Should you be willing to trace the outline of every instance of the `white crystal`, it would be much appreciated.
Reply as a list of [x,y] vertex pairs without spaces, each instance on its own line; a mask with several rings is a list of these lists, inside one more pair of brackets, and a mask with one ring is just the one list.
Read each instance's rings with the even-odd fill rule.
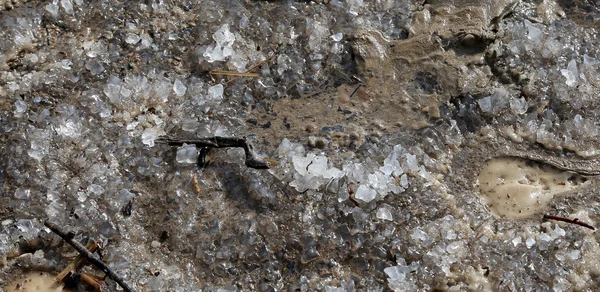
[[27,199],[30,197],[30,193],[31,193],[29,189],[18,188],[15,192],[14,195],[15,198],[20,199]]
[[71,14],[73,13],[73,5],[71,1],[72,0],[61,0],[61,5],[65,11],[66,13]]
[[125,41],[126,43],[134,45],[138,43],[139,42],[141,38],[137,34],[133,33],[128,33],[126,38]]
[[57,18],[58,16],[59,10],[59,6],[55,3],[50,3],[46,5],[45,8],[54,18]]
[[527,239],[525,243],[526,243],[527,248],[531,248],[536,242],[536,240],[532,237],[531,237]]
[[208,99],[215,101],[218,103],[223,99],[223,96],[224,88],[222,84],[218,84],[208,88]]
[[343,36],[343,34],[342,33],[338,33],[330,36],[331,38],[334,42],[338,42],[342,40]]
[[541,30],[536,26],[538,25],[533,24],[529,21],[528,20],[524,20],[525,26],[527,27],[528,31],[528,39],[533,40],[531,41],[537,42],[541,41],[543,34]]
[[525,100],[526,99],[522,97],[518,99],[511,99],[510,102],[510,106],[514,113],[515,112],[517,114],[522,114],[526,113],[528,106],[527,101]]
[[176,79],[173,86],[173,90],[177,96],[181,96],[185,95],[187,88],[179,79]]
[[182,146],[177,149],[176,160],[178,163],[185,164],[192,164],[196,162],[198,156],[198,152],[196,146],[193,144],[187,145],[189,144],[183,144],[183,146]]
[[567,69],[562,69],[560,70],[561,74],[565,77],[567,86],[572,87],[576,86],[578,82],[578,71],[576,62],[573,58],[568,64]]
[[465,243],[462,241],[456,241],[451,243],[446,246],[446,251],[450,254],[455,254],[460,255],[465,253],[466,251]]
[[74,138],[78,137],[80,133],[79,132],[80,124],[75,122],[70,119],[61,124],[58,128],[57,126],[56,130],[57,134],[63,136],[67,137]]
[[406,271],[402,268],[404,267],[397,266],[393,266],[391,267],[385,268],[384,271],[388,277],[392,280],[397,281],[402,281],[404,280],[406,276]]
[[92,193],[96,195],[99,195],[105,192],[105,190],[102,186],[95,184],[91,184],[88,188],[88,190]]
[[419,228],[414,228],[412,233],[411,236],[414,240],[426,241],[429,239],[428,235],[424,231]]
[[355,198],[363,201],[368,203],[374,199],[375,199],[376,195],[376,191],[363,184],[364,185],[359,186],[355,194]]
[[521,242],[522,244],[522,240],[520,236],[516,236],[518,237],[513,238],[512,242],[514,246],[516,246],[520,244]]
[[376,213],[376,217],[381,220],[393,221],[393,216],[390,210],[390,207],[386,205],[383,205],[378,209]]
[[143,144],[153,147],[155,145],[154,141],[159,137],[157,136],[165,135],[166,133],[162,128],[156,127],[152,127],[150,128],[146,128],[143,132],[141,136],[141,137]]
[[580,257],[581,252],[578,250],[573,250],[568,253],[568,257],[573,260],[578,260]]
[[21,117],[23,113],[25,113],[26,112],[28,107],[26,103],[22,100],[18,99],[14,104],[15,108],[15,116],[17,117]]
[[182,122],[182,130],[189,132],[192,132],[198,129],[199,125],[199,123],[197,120],[193,119],[187,119],[183,121]]

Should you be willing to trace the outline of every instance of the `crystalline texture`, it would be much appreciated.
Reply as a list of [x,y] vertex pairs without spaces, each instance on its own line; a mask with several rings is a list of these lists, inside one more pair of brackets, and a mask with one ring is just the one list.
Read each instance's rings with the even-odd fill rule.
[[185,95],[187,88],[179,79],[176,79],[173,86],[173,90],[177,96],[181,96]]
[[572,87],[576,86],[578,83],[578,70],[577,65],[575,60],[571,60],[568,64],[567,69],[562,69],[560,70],[561,74],[565,77],[567,86]]
[[365,185],[362,185],[357,188],[355,195],[355,198],[363,201],[368,203],[375,199],[377,192]]
[[376,215],[377,218],[382,220],[393,221],[393,217],[390,208],[392,207],[385,205],[383,205],[377,210]]
[[217,85],[209,87],[208,92],[208,99],[215,101],[218,103],[223,99],[223,96],[224,88],[222,84],[217,84]]
[[176,159],[178,163],[187,164],[191,164],[195,163],[198,155],[198,152],[196,146],[192,144],[188,145],[189,144],[183,144],[183,146],[178,148],[176,156]]

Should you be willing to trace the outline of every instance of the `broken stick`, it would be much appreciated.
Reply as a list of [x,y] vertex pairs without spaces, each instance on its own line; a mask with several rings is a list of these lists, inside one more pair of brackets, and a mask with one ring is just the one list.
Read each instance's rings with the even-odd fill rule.
[[592,226],[586,223],[581,221],[577,218],[571,219],[557,216],[551,215],[547,215],[547,214],[542,217],[545,219],[554,220],[564,222],[573,224],[585,227],[590,229],[594,230],[596,229]]
[[113,280],[127,292],[131,292],[136,290],[131,289],[127,284],[102,261],[94,257],[92,253],[85,248],[82,244],[77,241],[73,239],[72,233],[66,233],[59,227],[55,224],[48,222],[50,221],[45,220],[43,224],[53,232],[59,236],[77,250],[80,254],[84,256],[87,261],[95,266],[99,269],[103,271],[107,276]]
[[253,148],[251,144],[247,142],[246,138],[224,137],[217,136],[208,138],[188,139],[183,139],[171,138],[166,136],[162,136],[155,140],[158,143],[164,143],[173,146],[181,146],[184,144],[193,144],[199,148],[223,148],[234,147],[243,148],[245,153],[245,165],[248,167],[258,169],[266,169],[270,168],[270,164],[266,161],[259,159],[254,156]]

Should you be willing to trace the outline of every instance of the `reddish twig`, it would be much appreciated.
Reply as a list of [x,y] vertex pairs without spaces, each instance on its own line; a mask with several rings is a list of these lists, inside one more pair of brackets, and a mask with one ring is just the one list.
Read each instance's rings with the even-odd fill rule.
[[547,215],[547,214],[542,217],[545,219],[560,221],[577,225],[585,227],[590,229],[594,230],[596,229],[592,226],[586,223],[581,221],[577,218],[571,219],[568,218],[551,215]]

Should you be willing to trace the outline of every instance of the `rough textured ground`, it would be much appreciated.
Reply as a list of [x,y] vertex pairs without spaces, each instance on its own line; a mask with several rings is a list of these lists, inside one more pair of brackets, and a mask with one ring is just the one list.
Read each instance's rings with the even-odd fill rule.
[[[46,218],[76,233],[77,240],[102,239],[109,265],[140,291],[297,291],[432,291],[544,291],[593,290],[598,286],[600,238],[596,231],[581,226],[542,219],[544,214],[575,218],[594,226],[600,222],[598,192],[600,66],[599,1],[487,1],[465,0],[443,1],[360,0],[302,1],[89,1],[74,0],[24,1],[0,1],[0,222],[0,287],[31,271],[59,272],[75,253],[41,224]],[[210,150],[205,168],[196,165],[196,151],[154,143],[160,135],[188,138],[216,136],[246,136],[259,156],[279,161],[269,170],[247,169],[241,149]],[[227,76],[209,74],[210,70],[245,71],[269,57],[274,57],[255,70],[261,77],[241,77],[229,83]],[[517,170],[509,175],[492,161],[500,161]],[[478,176],[484,168],[490,174],[480,181]],[[481,182],[499,187],[480,189]]]

